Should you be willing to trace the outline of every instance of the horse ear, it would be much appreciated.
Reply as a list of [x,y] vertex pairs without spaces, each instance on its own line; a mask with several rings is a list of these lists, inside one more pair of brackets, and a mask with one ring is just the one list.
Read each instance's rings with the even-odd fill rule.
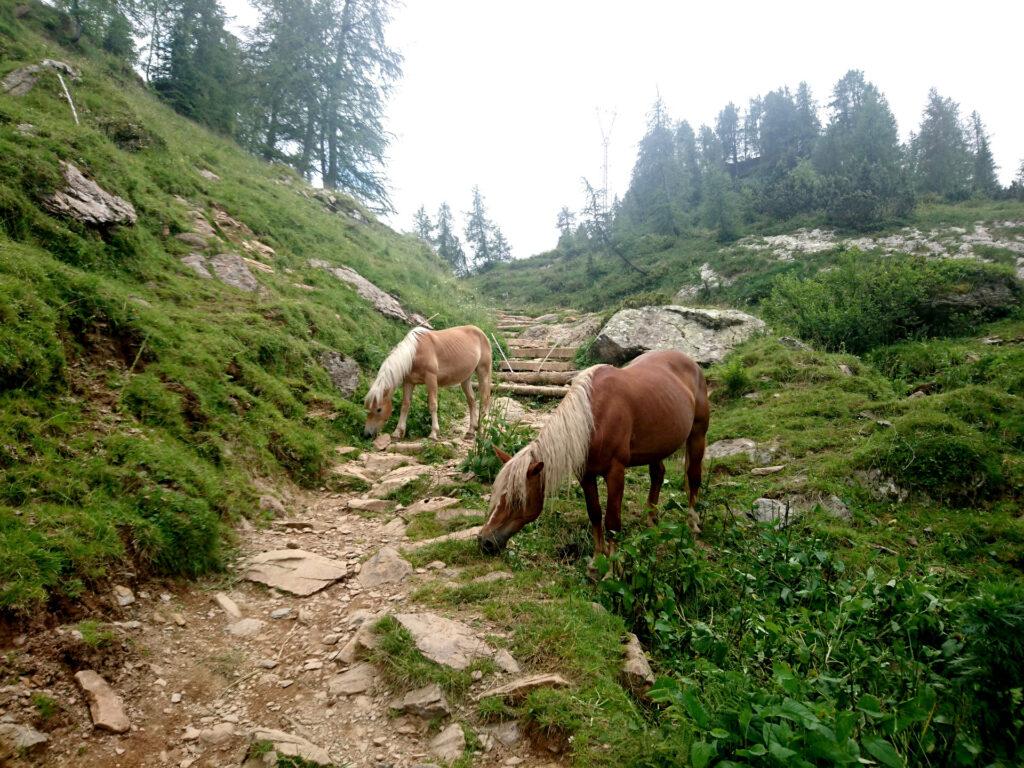
[[496,446],[495,445],[493,449],[496,456],[504,463],[508,463],[511,459],[513,457]]
[[529,477],[534,477],[538,475],[544,468],[544,462],[535,462],[528,468],[527,475]]

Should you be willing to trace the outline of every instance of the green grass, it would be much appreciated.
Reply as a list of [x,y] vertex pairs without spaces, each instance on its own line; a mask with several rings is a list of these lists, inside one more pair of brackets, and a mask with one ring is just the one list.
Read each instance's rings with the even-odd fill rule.
[[[251,476],[315,487],[326,479],[338,442],[363,446],[361,395],[384,355],[409,329],[376,313],[349,287],[309,263],[312,258],[348,265],[442,327],[471,321],[490,328],[485,310],[422,245],[381,225],[353,202],[364,221],[326,209],[291,171],[259,162],[233,144],[176,115],[144,90],[135,75],[97,53],[59,46],[45,31],[53,13],[38,5],[24,21],[5,15],[0,26],[0,74],[47,57],[70,61],[83,75],[70,86],[82,120],[77,127],[50,74],[25,98],[0,98],[0,611],[30,611],[55,598],[74,598],[103,579],[110,563],[130,558],[140,574],[193,575],[219,569],[232,543],[225,524],[256,509]],[[277,254],[267,262],[273,273],[256,272],[262,289],[253,295],[196,276],[178,260],[190,250],[172,236],[192,226],[178,195],[202,210],[212,223],[215,205],[246,225]],[[138,225],[102,232],[47,214],[40,204],[60,183],[60,160],[71,161],[105,189],[132,201],[139,215]],[[364,370],[362,387],[350,398],[341,397],[318,360],[329,349],[355,358]],[[423,394],[418,395],[410,421],[411,437],[430,431]],[[461,393],[442,392],[441,413],[446,425],[462,412]],[[218,226],[222,241],[209,251],[241,250],[236,237]],[[25,122],[37,127],[34,135],[22,136],[15,128]],[[199,169],[214,170],[220,182],[198,176]]]

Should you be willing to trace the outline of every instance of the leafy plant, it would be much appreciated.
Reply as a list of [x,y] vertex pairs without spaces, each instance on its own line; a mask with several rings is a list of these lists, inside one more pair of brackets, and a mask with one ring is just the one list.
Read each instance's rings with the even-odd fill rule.
[[482,482],[492,482],[500,470],[502,463],[495,453],[495,448],[499,448],[512,456],[533,439],[533,431],[523,424],[509,422],[502,413],[493,410],[484,420],[473,447],[461,465],[462,471],[470,471]]

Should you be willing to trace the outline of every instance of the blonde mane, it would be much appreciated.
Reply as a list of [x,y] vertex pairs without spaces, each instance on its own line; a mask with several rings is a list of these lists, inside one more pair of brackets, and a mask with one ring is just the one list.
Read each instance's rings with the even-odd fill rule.
[[512,505],[525,503],[527,472],[532,463],[544,461],[545,497],[554,496],[566,482],[581,475],[585,465],[593,431],[593,415],[591,409],[591,387],[593,374],[599,366],[593,366],[576,375],[569,390],[541,430],[537,438],[521,450],[503,466],[496,478],[491,492],[490,507],[492,515],[503,495],[507,495],[507,502]]
[[427,327],[419,326],[411,330],[398,345],[394,348],[381,365],[377,375],[364,400],[364,404],[368,407],[373,403],[382,401],[387,394],[397,388],[411,371],[418,346],[420,336],[431,331]]

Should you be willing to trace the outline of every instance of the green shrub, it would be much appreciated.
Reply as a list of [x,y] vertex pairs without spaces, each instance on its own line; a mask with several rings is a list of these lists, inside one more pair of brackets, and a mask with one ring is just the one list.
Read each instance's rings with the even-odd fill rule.
[[875,433],[854,460],[860,464],[878,469],[904,489],[925,494],[936,500],[961,505],[979,499],[996,495],[1005,485],[999,449],[981,434],[958,419],[941,413],[922,410],[912,412],[895,420],[893,428]]
[[512,456],[533,439],[533,432],[527,426],[517,423],[510,423],[505,419],[504,414],[493,412],[485,417],[472,449],[461,464],[462,471],[472,471],[478,480],[488,483],[492,482],[500,470],[502,463],[493,450],[499,448]]
[[876,347],[909,338],[950,335],[966,331],[979,321],[1007,314],[1015,307],[1021,289],[1008,269],[960,260],[931,260],[920,257],[896,255],[885,257],[866,256],[855,251],[842,258],[836,267],[809,279],[783,277],[776,284],[765,305],[766,315],[781,325],[792,327],[799,336],[832,351],[841,350],[860,354]]
[[709,373],[709,378],[720,384],[720,388],[715,390],[717,396],[729,399],[737,398],[751,391],[754,387],[754,382],[748,367],[740,357],[734,355],[731,360],[718,366]]

